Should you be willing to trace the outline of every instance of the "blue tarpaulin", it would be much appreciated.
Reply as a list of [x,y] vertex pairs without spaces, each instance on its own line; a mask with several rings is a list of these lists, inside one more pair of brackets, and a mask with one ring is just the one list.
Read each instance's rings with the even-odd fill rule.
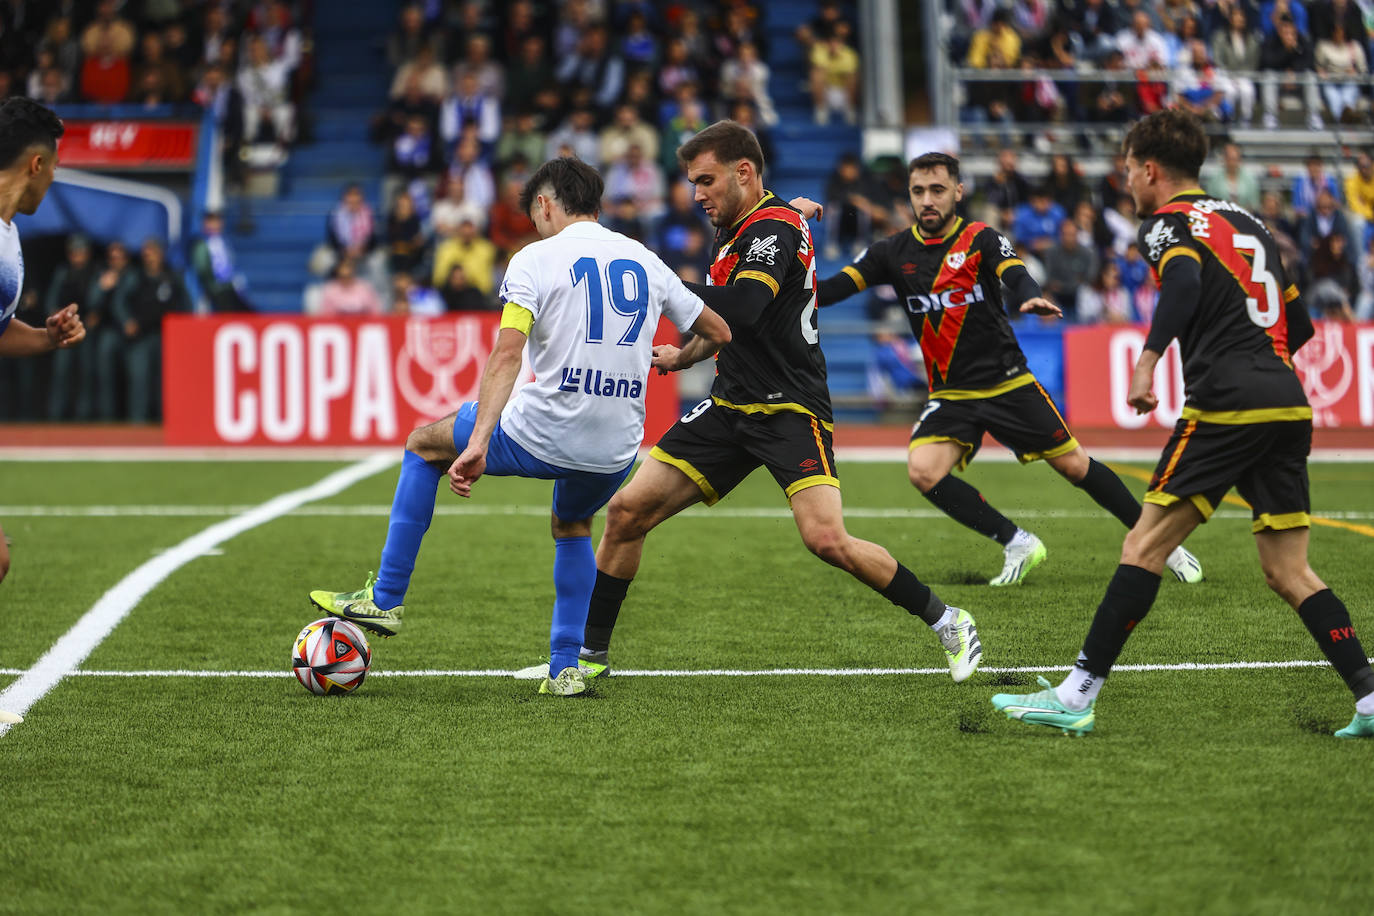
[[171,263],[180,266],[184,260],[182,249],[182,204],[177,195],[162,187],[60,168],[56,180],[35,215],[16,215],[16,225],[23,236],[60,235],[81,232],[103,243],[119,239],[134,253],[147,238],[155,238],[164,243]]

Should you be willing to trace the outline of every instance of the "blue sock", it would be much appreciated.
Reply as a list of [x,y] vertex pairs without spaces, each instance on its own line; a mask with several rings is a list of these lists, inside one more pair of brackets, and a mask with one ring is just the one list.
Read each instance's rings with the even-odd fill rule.
[[382,553],[378,578],[374,588],[374,601],[380,609],[390,609],[402,604],[408,587],[422,539],[431,523],[438,485],[443,474],[410,450],[405,452],[393,501],[387,537]]
[[587,618],[589,604],[596,576],[596,563],[590,537],[555,538],[554,581],[556,594],[550,636],[550,676],[555,676],[565,668],[577,665]]

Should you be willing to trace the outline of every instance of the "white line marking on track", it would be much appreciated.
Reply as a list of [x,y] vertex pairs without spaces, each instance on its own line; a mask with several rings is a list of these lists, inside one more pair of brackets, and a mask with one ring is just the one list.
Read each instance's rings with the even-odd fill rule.
[[[329,475],[311,486],[283,494],[205,529],[141,565],[104,594],[31,668],[18,672],[19,678],[0,693],[0,707],[22,715],[66,676],[76,670],[100,643],[152,589],[178,569],[235,536],[280,517],[308,502],[331,497],[396,463],[398,455],[394,453],[373,457]],[[4,736],[13,725],[0,723],[0,737]]]
[[[634,670],[615,669],[613,677],[724,677],[819,676],[948,675],[947,667],[932,668],[842,668],[710,669],[679,670],[669,669]],[[128,678],[240,678],[261,679],[288,678],[293,676],[289,668],[278,670],[244,670],[224,671],[181,669],[153,670],[91,670],[75,669],[62,672],[62,676]],[[1329,663],[1324,660],[1285,660],[1206,663],[1152,663],[1116,665],[1112,672],[1163,672],[1295,669],[1327,667]],[[473,678],[512,677],[517,673],[513,670],[424,669],[420,670],[371,670],[369,677],[422,677]],[[992,674],[1033,674],[1065,671],[1072,665],[1062,664],[1049,666],[981,667],[978,672]],[[0,669],[0,676],[24,673],[22,669]]]

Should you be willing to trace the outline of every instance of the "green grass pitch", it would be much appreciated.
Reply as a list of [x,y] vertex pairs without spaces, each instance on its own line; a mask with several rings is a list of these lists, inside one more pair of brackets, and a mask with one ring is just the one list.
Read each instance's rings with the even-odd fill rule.
[[[291,640],[312,615],[307,589],[357,587],[377,562],[396,473],[392,468],[324,501],[246,532],[179,569],[146,596],[83,664],[83,671],[281,672],[282,677],[67,676],[0,740],[0,913],[232,912],[1019,913],[1367,913],[1372,743],[1332,739],[1352,710],[1348,692],[1329,668],[1118,672],[1104,690],[1095,734],[1079,740],[1005,721],[987,702],[992,693],[1034,684],[1032,672],[981,672],[961,686],[941,674],[612,677],[586,699],[555,701],[508,677],[384,676],[390,671],[519,669],[544,657],[552,594],[547,483],[484,479],[470,504],[443,493],[407,602],[407,633],[374,642],[373,673],[354,697],[314,698],[287,675]],[[927,628],[805,552],[773,482],[759,473],[717,507],[674,518],[652,534],[612,649],[614,666],[627,670],[941,668],[944,659]],[[220,520],[341,468],[341,463],[14,463],[6,464],[0,522],[13,541],[13,573],[0,587],[0,690],[14,682],[106,592],[147,560]],[[948,600],[977,616],[989,668],[1068,667],[1117,559],[1123,528],[1044,466],[978,462],[968,479],[1049,545],[1049,560],[1016,590],[981,585],[1001,568],[998,548],[928,510],[897,464],[840,463],[850,531],[885,545]],[[1196,588],[1170,581],[1121,659],[1122,664],[1312,660],[1320,656],[1294,614],[1265,588],[1242,507],[1229,506],[1189,540],[1208,577]],[[1312,564],[1347,603],[1368,647],[1373,639],[1374,466],[1313,465],[1313,511],[1346,524],[1312,528]]]

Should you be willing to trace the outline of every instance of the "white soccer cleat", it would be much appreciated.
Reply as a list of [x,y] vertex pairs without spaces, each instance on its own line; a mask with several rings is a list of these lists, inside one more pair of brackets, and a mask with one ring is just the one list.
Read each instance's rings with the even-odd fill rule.
[[960,683],[968,679],[978,667],[982,657],[982,648],[973,617],[965,609],[949,608],[957,613],[953,622],[937,631],[938,636],[946,653],[954,683]]
[[23,717],[17,714],[9,712],[4,710],[0,710],[0,724],[18,724],[24,721]]
[[1174,549],[1166,560],[1166,566],[1180,582],[1188,584],[1196,584],[1202,582],[1204,578],[1202,569],[1196,557],[1180,545]]
[[1004,547],[1004,567],[1001,574],[989,581],[989,585],[996,587],[1017,585],[1021,584],[1027,574],[1044,561],[1047,556],[1047,549],[1037,536],[1019,529],[1013,540]]
[[540,684],[538,693],[563,697],[577,696],[586,693],[588,686],[582,672],[576,667],[570,666],[565,668],[555,677],[546,677]]

